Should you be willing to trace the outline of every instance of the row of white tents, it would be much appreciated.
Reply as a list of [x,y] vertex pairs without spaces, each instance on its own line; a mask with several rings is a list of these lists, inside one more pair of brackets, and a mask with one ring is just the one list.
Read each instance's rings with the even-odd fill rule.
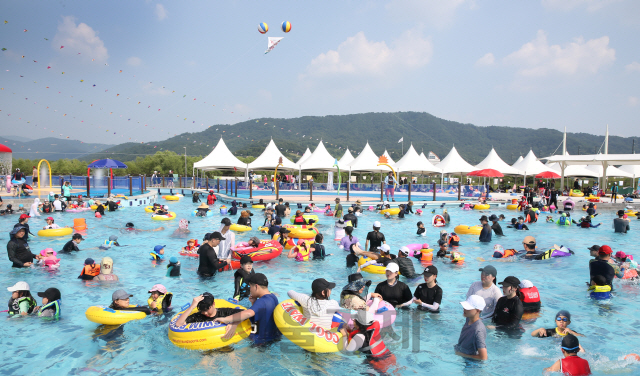
[[[281,160],[279,169],[288,170],[327,172],[332,171],[382,173],[390,171],[387,166],[378,166],[379,158],[367,143],[358,156],[354,158],[348,148],[339,160],[330,155],[321,140],[313,153],[308,149],[296,163],[284,157],[272,139],[261,155],[249,164],[244,163],[234,156],[221,138],[214,150],[208,156],[194,164],[194,168],[204,171],[215,170],[238,170],[247,172],[251,170],[261,171],[274,170]],[[534,176],[543,172],[551,171],[561,174],[560,167],[557,163],[543,164],[531,150],[524,158],[520,157],[512,166],[501,159],[493,148],[483,161],[474,166],[465,161],[453,146],[445,158],[435,165],[428,160],[424,153],[418,154],[412,144],[403,157],[395,163],[385,150],[385,154],[390,165],[398,172],[425,175],[462,175],[482,169],[494,169],[505,175],[518,176]],[[599,178],[603,176],[603,167],[599,165],[570,165],[565,168],[564,177],[588,177]],[[640,165],[626,165],[619,168],[607,166],[606,177],[640,177]]]

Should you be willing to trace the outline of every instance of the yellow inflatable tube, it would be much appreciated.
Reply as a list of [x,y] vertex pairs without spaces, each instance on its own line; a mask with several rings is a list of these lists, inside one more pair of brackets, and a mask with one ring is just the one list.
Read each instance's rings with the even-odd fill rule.
[[233,223],[230,227],[230,230],[238,232],[244,232],[252,230],[252,227],[244,225],[234,224]]
[[165,200],[172,201],[179,201],[180,197],[176,195],[164,195],[166,196],[162,196]]
[[584,193],[578,190],[572,190],[569,192],[569,196],[576,197],[583,197],[584,195]]
[[[146,317],[146,313],[141,311],[131,311],[115,310],[107,307],[99,306],[90,306],[85,313],[88,320],[99,324],[110,325],[120,325],[129,322],[129,321],[142,319]],[[130,307],[135,307],[135,305],[130,305]]]
[[73,233],[73,229],[71,228],[60,228],[58,229],[47,229],[39,230],[37,233],[38,236],[48,237],[63,236],[71,235]]
[[379,213],[385,215],[383,214],[388,213],[391,215],[395,215],[399,214],[400,210],[400,208],[391,208],[387,209],[384,209],[379,212]]
[[[386,270],[386,267],[381,265],[370,265],[363,268],[361,270],[372,274],[385,274]],[[357,261],[360,266],[369,261],[372,259],[368,258],[360,257],[361,258]]]
[[172,220],[176,219],[176,213],[174,212],[170,212],[166,215],[158,215],[156,214],[151,217],[152,220],[165,221]]
[[486,210],[490,209],[490,205],[488,204],[475,204],[473,208],[475,210]]
[[304,309],[296,302],[292,299],[288,299],[278,304],[273,313],[273,317],[276,325],[283,335],[295,344],[304,349],[311,352],[320,353],[339,352],[342,347],[342,336],[336,329],[327,330],[310,322],[309,318],[303,317]]
[[313,227],[306,228],[298,227],[287,227],[289,226],[285,227],[290,231],[290,236],[294,238],[307,239],[315,239],[315,237],[318,233],[317,229]]
[[265,205],[263,204],[254,204],[253,203],[252,208],[259,209],[265,209]]
[[470,234],[477,235],[481,234],[482,226],[478,225],[474,226],[461,225],[454,227],[454,232],[457,234]]
[[[211,321],[206,322],[192,323],[180,327],[174,326],[177,320],[184,310],[173,317],[170,322],[168,334],[168,338],[175,346],[190,350],[210,350],[219,348],[233,344],[249,337],[251,330],[251,325],[250,320],[245,320],[238,325],[233,336],[228,340],[223,340],[222,337],[225,333],[227,325]],[[216,308],[235,308],[245,310],[245,307],[230,303],[225,300],[219,299],[215,299],[215,304]],[[197,313],[197,308],[192,311]]]
[[632,217],[636,217],[638,213],[637,211],[625,211],[625,214],[628,216]]
[[508,210],[517,210],[518,206],[517,204],[509,204],[506,206]]
[[[319,223],[319,219],[318,215],[312,214],[303,214],[303,218],[308,222],[311,219],[313,219],[315,224]],[[295,218],[295,216],[291,216],[290,221],[293,225]]]
[[150,213],[154,213],[153,206],[146,206],[144,210],[146,211],[144,212]]

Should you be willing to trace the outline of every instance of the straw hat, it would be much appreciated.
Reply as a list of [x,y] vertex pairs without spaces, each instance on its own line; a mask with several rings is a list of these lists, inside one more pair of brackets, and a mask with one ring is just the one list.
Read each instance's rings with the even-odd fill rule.
[[202,202],[198,208],[199,209],[207,209],[210,207],[205,203],[203,201],[203,204]]

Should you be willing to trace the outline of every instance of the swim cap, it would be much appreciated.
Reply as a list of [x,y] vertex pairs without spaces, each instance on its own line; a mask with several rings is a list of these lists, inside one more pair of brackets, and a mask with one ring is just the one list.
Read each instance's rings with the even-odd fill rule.
[[172,256],[169,260],[170,260],[170,263],[178,263],[178,258],[176,256]]

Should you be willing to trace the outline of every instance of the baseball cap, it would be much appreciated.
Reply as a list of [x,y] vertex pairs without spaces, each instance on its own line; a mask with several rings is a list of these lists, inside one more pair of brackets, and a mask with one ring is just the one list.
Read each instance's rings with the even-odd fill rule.
[[478,295],[472,295],[468,297],[466,301],[460,303],[465,310],[474,310],[472,309],[482,310],[485,308],[486,304],[485,299]]
[[388,253],[390,250],[390,246],[386,244],[382,244],[382,245],[377,248],[377,249],[382,251],[386,253]]
[[373,226],[374,227],[379,228],[381,227],[381,223],[378,221],[374,221]]
[[23,281],[19,281],[21,282],[18,282],[13,286],[6,289],[11,292],[18,291],[30,291],[30,287],[28,283]]
[[150,293],[155,292],[159,292],[166,295],[167,291],[166,287],[161,284],[155,284],[148,292]]
[[249,263],[253,263],[253,261],[250,256],[246,255],[243,255],[240,260],[240,264],[243,265]]
[[226,226],[230,226],[232,223],[230,219],[228,218],[223,218],[220,223],[225,225]]
[[37,295],[44,298],[45,297],[50,301],[48,302],[52,302],[61,298],[61,294],[60,291],[56,288],[49,288],[43,292],[38,292]]
[[606,245],[604,245],[599,248],[599,254],[608,255],[608,254],[612,254],[613,252],[610,246]]
[[91,265],[95,264],[95,261],[91,258],[87,258],[86,260],[85,258],[84,265]]
[[436,267],[437,266],[430,265],[432,266],[427,266],[424,270],[423,275],[425,276],[438,275],[438,271]]
[[532,236],[526,236],[523,241],[524,244],[533,245],[537,244],[536,243],[536,239]]
[[49,220],[54,221],[54,218],[52,217],[48,217],[44,220]]
[[335,198],[335,200],[333,201],[339,202],[340,200],[340,198]]
[[113,268],[113,260],[109,257],[104,257],[101,261],[101,271],[100,269],[101,274],[112,274]]
[[486,215],[482,215],[484,216],[481,216],[479,220],[482,221],[488,221],[488,217]]
[[627,254],[626,253],[622,251],[618,251],[617,253],[616,251],[615,257],[618,258],[626,258],[627,256]]
[[571,320],[571,314],[566,310],[561,310],[559,311],[558,311],[555,317],[557,318],[561,316],[563,316],[567,318],[569,320]]
[[571,352],[576,352],[580,349],[579,341],[577,337],[571,334],[567,334],[562,340],[561,347],[563,349],[566,351]]
[[399,272],[399,265],[396,263],[389,263],[386,268],[385,271],[390,271],[395,273]]
[[154,252],[158,252],[166,247],[166,245],[156,245],[154,248]]
[[531,281],[527,280],[522,280],[519,286],[521,288],[529,288],[534,287],[533,283]]
[[490,265],[488,265],[483,268],[480,268],[479,271],[486,275],[491,275],[495,277],[496,277],[497,273],[497,272],[496,268]]
[[221,240],[225,240],[226,238],[222,236],[223,235],[219,232],[215,232],[208,234],[209,236],[207,240],[211,240],[216,239]]
[[254,284],[259,285],[264,287],[268,287],[268,280],[266,276],[264,274],[260,273],[256,273],[254,274],[249,276],[248,281],[250,284]]
[[112,301],[123,299],[123,300],[133,296],[133,295],[126,292],[125,290],[121,289],[116,291],[112,294]]
[[27,214],[21,214],[19,218],[20,219],[30,218],[31,217]]
[[401,247],[399,251],[404,255],[406,256],[409,255],[410,251],[408,247],[404,246],[402,247]]
[[519,286],[521,282],[519,279],[513,276],[509,276],[505,278],[503,282],[500,282],[497,284],[517,287],[519,287]]
[[326,279],[322,278],[318,278],[320,279],[315,279],[312,283],[312,291],[315,293],[319,293],[327,289],[333,289],[337,286],[336,285],[335,283],[326,281]]
[[589,249],[589,250],[593,252],[598,252],[600,248],[600,246],[598,245],[593,245],[587,249]]

